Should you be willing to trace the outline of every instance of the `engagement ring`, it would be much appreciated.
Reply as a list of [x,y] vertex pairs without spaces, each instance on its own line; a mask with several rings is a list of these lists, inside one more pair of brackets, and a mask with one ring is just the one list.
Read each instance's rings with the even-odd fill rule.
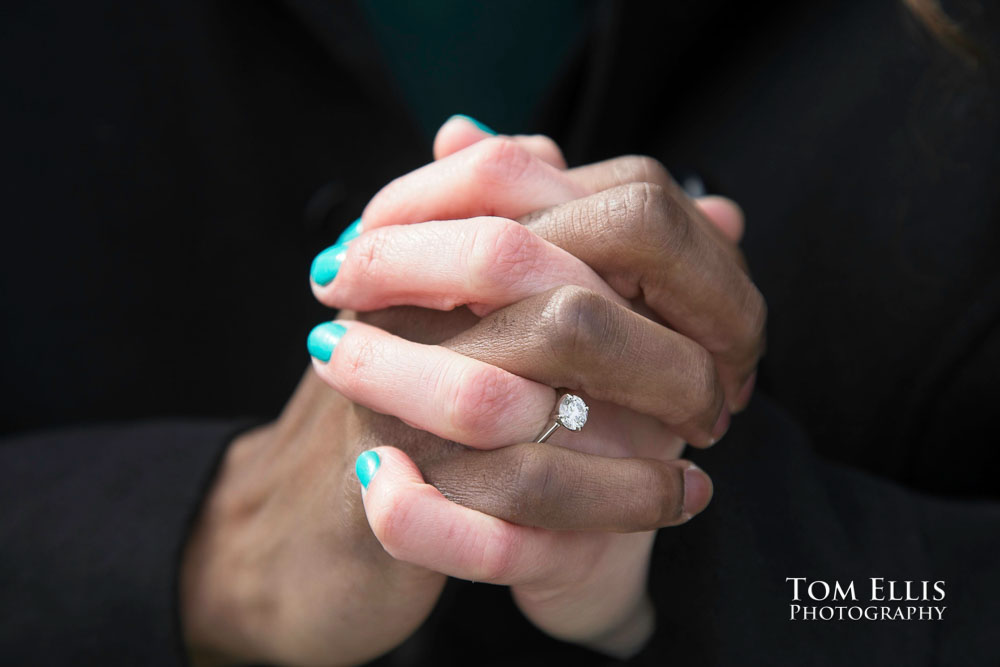
[[560,426],[575,432],[580,431],[587,422],[589,408],[583,399],[576,395],[566,394],[558,401],[554,422],[537,438],[536,443],[544,443]]

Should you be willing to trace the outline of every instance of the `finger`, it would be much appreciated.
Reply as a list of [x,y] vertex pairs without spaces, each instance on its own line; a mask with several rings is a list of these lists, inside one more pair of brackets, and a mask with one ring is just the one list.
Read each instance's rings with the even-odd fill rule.
[[362,215],[364,230],[371,230],[388,225],[417,223],[432,220],[469,218],[474,216],[491,215],[512,218],[588,194],[589,193],[566,176],[564,171],[535,156],[520,143],[508,137],[497,136],[480,140],[448,156],[424,166],[389,183],[369,202]]
[[763,352],[766,306],[758,290],[724,245],[717,243],[697,215],[692,213],[684,194],[646,183],[630,183],[523,218],[527,228],[583,261],[594,270],[619,294],[629,299],[640,299],[673,328],[712,352],[731,410],[741,409],[738,397]]
[[[690,463],[608,459],[544,445],[539,446],[542,454],[528,453],[537,445],[519,445],[490,452],[468,452],[472,454],[490,454],[478,463],[464,453],[434,471],[445,488],[467,488],[469,479],[499,478],[511,480],[510,486],[490,482],[479,491],[459,492],[462,500],[541,526],[577,526],[571,530],[593,530],[628,532],[682,523],[706,506],[712,494],[710,478]],[[403,452],[391,447],[378,447],[359,456],[357,470],[364,489],[363,498],[367,519],[377,539],[393,558],[460,578],[509,585],[536,581],[568,567],[573,561],[576,543],[590,538],[587,533],[566,533],[510,522],[448,499],[436,487],[425,482],[419,470]],[[595,499],[594,489],[568,479],[602,479],[607,472],[615,470],[614,482],[601,486],[610,495]],[[523,462],[524,475],[504,474]],[[518,492],[531,500],[518,502]],[[586,511],[581,511],[576,503],[585,503]]]
[[[569,253],[540,238],[518,223],[502,218],[480,218],[460,221],[435,221],[417,225],[394,226],[368,231],[348,245],[334,248],[336,255],[326,260],[321,256],[314,264],[324,270],[313,272],[313,290],[319,300],[330,307],[369,311],[400,304],[446,310],[468,304],[480,315],[559,285],[572,284],[583,286],[625,304],[590,268]],[[318,272],[333,282],[317,283]]]
[[[669,192],[681,192],[681,190],[665,167],[657,159],[647,156],[627,155],[571,169],[565,173],[569,178],[591,194],[632,183],[649,183],[660,187]],[[732,243],[738,243],[743,234],[744,218],[742,210],[732,201],[723,197],[710,196],[692,200],[684,199],[690,201],[721,234],[724,239]]]
[[632,155],[625,155],[567,170],[567,177],[591,194],[629,183],[650,183],[666,188],[671,186],[674,182],[668,170],[656,159],[648,156]]
[[[627,183],[645,182],[671,189],[679,188],[661,163],[647,156],[626,156],[568,170],[557,145],[542,135],[527,137],[494,137],[459,116],[445,123],[435,143],[436,161],[395,180],[377,193],[358,220],[366,230],[388,225],[488,215],[516,218],[524,214]],[[742,212],[727,199],[716,197],[689,204],[694,210],[700,210],[718,233],[718,239],[737,242],[742,233]]]
[[[497,133],[465,115],[456,115],[448,119],[438,131],[434,141],[433,152],[435,160],[439,160],[486,138],[497,135]],[[556,168],[565,169],[566,163],[561,151],[556,143],[545,135],[514,135],[509,138],[535,156]]]
[[364,488],[363,501],[368,522],[375,536],[387,552],[396,559],[449,575],[473,581],[510,584],[536,579],[543,574],[559,534],[533,528],[518,526],[449,501],[433,486],[424,482],[419,470],[403,452],[391,447],[378,447],[362,454],[358,460],[357,471]]
[[711,355],[697,343],[591,291],[567,285],[521,301],[489,315],[469,329],[441,344],[454,351],[548,386],[563,387],[655,417],[695,446],[709,446],[722,437],[730,421],[724,409],[724,395]]
[[377,412],[394,416],[411,426],[472,447],[491,448],[534,439],[547,423],[556,401],[556,390],[439,346],[414,343],[360,322],[338,321],[319,325],[309,335],[309,346],[315,372],[329,385],[353,401]]
[[560,530],[616,532],[640,532],[684,523],[707,506],[712,496],[712,482],[705,473],[688,461],[604,457],[549,444],[527,443],[486,451],[464,450],[423,464],[425,478],[450,499],[462,505],[520,525]]

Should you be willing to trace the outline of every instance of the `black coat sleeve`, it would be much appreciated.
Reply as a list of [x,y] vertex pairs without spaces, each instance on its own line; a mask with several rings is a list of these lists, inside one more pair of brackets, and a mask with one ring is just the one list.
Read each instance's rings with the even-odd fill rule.
[[179,563],[186,536],[223,453],[234,435],[249,424],[219,421],[164,421],[61,430],[8,438],[0,442],[0,568],[0,644],[6,664],[98,664],[177,665],[185,662],[179,624],[177,587]]

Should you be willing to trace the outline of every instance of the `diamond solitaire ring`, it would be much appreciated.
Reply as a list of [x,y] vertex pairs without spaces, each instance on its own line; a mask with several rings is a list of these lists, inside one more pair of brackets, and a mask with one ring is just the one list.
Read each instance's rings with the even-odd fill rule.
[[584,400],[578,396],[570,394],[566,394],[558,401],[555,420],[536,440],[537,443],[544,443],[560,426],[575,432],[581,430],[587,421],[589,409]]

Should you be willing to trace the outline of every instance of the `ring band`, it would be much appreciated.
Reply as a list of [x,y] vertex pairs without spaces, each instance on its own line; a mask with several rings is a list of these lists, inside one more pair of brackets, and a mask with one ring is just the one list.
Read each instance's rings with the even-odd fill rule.
[[589,408],[583,399],[578,396],[570,394],[564,394],[557,404],[556,415],[552,424],[536,439],[536,443],[544,443],[558,428],[562,427],[575,432],[580,431],[587,422]]

